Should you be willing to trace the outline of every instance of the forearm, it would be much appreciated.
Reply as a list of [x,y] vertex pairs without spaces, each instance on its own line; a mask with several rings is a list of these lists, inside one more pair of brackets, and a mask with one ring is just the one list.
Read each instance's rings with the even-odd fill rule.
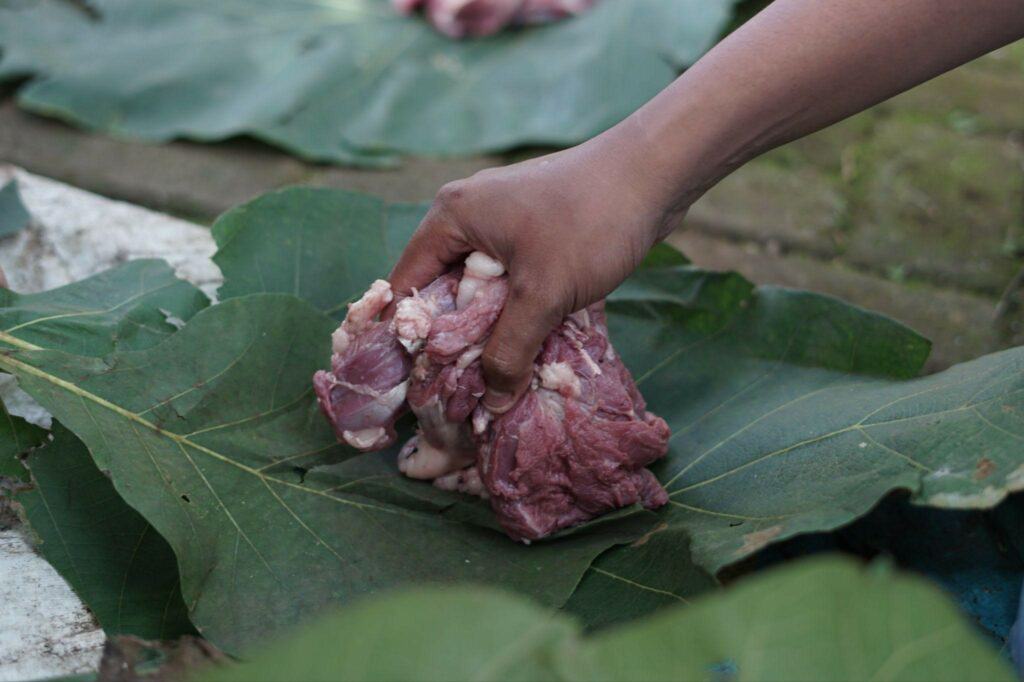
[[778,0],[715,48],[664,91],[608,135],[629,140],[637,170],[671,201],[683,208],[735,168],[767,150],[816,131],[1024,35],[1024,0]]

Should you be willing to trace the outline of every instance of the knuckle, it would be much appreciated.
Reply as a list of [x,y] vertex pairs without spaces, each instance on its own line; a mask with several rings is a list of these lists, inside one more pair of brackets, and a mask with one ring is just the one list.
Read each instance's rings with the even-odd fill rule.
[[448,212],[435,204],[413,234],[411,241],[419,248],[433,249],[442,245],[453,236],[454,226],[450,220]]
[[441,187],[435,198],[435,205],[443,209],[450,210],[461,202],[465,197],[467,189],[465,180],[456,180],[448,183]]

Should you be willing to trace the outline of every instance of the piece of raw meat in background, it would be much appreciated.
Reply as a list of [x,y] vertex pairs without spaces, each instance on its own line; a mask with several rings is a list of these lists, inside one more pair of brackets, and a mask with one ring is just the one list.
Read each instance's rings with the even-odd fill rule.
[[493,415],[479,404],[485,389],[480,357],[509,292],[502,265],[481,253],[473,253],[464,264],[398,304],[394,318],[386,323],[376,317],[392,299],[389,284],[379,280],[352,309],[336,335],[332,372],[319,372],[314,380],[321,405],[342,440],[362,450],[378,450],[394,442],[394,422],[407,404],[419,420],[419,431],[400,452],[398,468],[409,477],[434,481],[438,487],[488,497],[502,527],[516,540],[536,540],[622,507],[638,504],[654,509],[669,501],[666,492],[646,467],[666,454],[670,432],[664,420],[647,412],[637,387],[609,341],[601,303],[570,315],[549,335],[535,363],[533,383],[521,400],[506,414]]
[[597,0],[393,0],[393,5],[400,12],[407,15],[421,8],[433,26],[442,33],[452,38],[481,37],[497,33],[506,27],[551,22],[580,13],[590,8]]

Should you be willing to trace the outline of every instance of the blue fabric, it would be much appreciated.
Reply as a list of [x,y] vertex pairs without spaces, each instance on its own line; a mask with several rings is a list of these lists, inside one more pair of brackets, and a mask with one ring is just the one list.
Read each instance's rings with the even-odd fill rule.
[[1022,587],[1019,603],[1019,610],[1016,623],[1013,628],[1010,635],[1010,646],[1011,656],[1017,671],[1019,677],[1024,681],[1024,587]]
[[[950,511],[912,505],[901,495],[890,496],[867,515],[850,525],[833,532],[803,536],[770,547],[741,566],[741,570],[758,569],[807,554],[839,551],[869,559],[887,557],[903,569],[921,574],[945,589],[965,613],[1006,657],[1014,647],[1016,653],[1015,662],[1024,677],[1024,624],[1020,623],[1021,587],[1024,582],[1024,494],[1011,497],[994,511]],[[1011,640],[1010,631],[1016,621],[1017,627]]]

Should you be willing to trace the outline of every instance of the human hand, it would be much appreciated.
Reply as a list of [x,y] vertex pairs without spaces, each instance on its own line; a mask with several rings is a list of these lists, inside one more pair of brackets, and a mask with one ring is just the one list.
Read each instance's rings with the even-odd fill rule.
[[472,251],[481,251],[502,262],[510,277],[510,295],[481,359],[487,387],[483,405],[500,414],[510,408],[530,383],[534,360],[546,336],[565,316],[609,295],[639,264],[649,249],[678,223],[686,209],[667,191],[668,185],[646,170],[641,150],[626,130],[614,130],[577,147],[506,167],[485,170],[443,188],[391,274],[392,287],[400,297],[425,286]]

